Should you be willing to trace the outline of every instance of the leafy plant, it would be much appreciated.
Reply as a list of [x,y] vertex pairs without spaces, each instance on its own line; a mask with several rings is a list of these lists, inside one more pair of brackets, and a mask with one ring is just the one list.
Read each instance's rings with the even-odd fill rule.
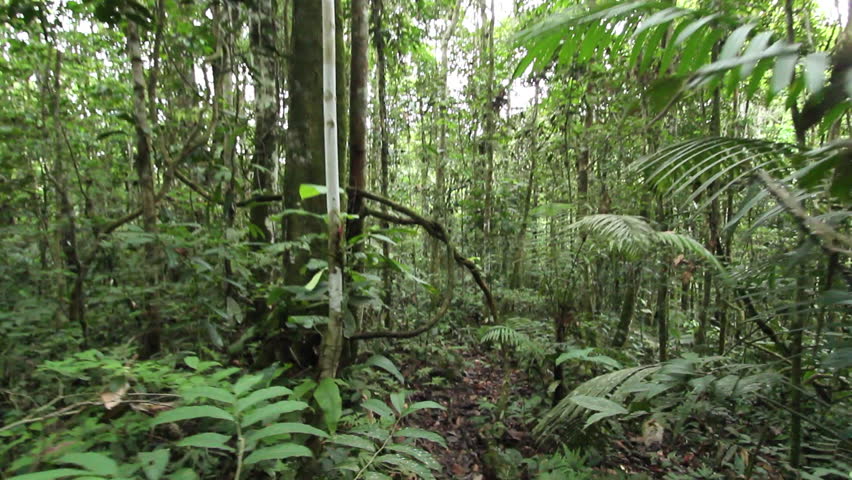
[[440,435],[423,429],[404,426],[404,420],[416,412],[427,409],[445,409],[434,401],[424,401],[407,404],[405,391],[389,394],[389,403],[383,402],[373,397],[362,402],[361,407],[369,414],[345,433],[332,436],[327,442],[332,446],[341,448],[350,453],[345,460],[335,465],[337,470],[354,473],[354,479],[369,478],[389,478],[395,473],[414,476],[424,479],[435,479],[433,471],[440,471],[440,465],[429,452],[417,446],[418,441],[433,442],[446,448],[446,443]]

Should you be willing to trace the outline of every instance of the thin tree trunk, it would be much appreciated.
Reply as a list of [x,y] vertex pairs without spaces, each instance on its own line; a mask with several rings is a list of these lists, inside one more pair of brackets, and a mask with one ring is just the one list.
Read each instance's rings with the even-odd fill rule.
[[[374,25],[374,40],[376,51],[376,55],[378,82],[379,123],[378,125],[380,138],[380,192],[383,197],[389,198],[389,140],[388,125],[386,64],[385,43],[383,28],[384,0],[372,0],[372,13]],[[390,313],[392,298],[391,272],[389,268],[384,268],[381,273],[383,289],[382,297],[384,306],[385,327],[391,329]],[[382,242],[382,252],[384,257],[389,258],[390,254],[389,243]],[[387,229],[389,224],[382,220],[382,228]],[[383,206],[383,211],[387,210]]]
[[530,136],[530,147],[529,154],[531,158],[528,176],[527,187],[525,194],[522,214],[521,225],[516,239],[515,252],[514,251],[512,274],[510,278],[510,284],[511,288],[519,288],[521,285],[521,272],[524,256],[524,242],[529,221],[529,213],[531,208],[533,192],[535,187],[535,174],[537,165],[538,151],[538,114],[539,106],[540,84],[537,82],[535,86],[535,92],[533,102],[533,113],[529,128]]
[[[366,186],[367,140],[367,126],[368,104],[367,98],[368,78],[368,58],[369,36],[367,9],[367,0],[351,0],[351,52],[349,138],[349,186],[357,190],[364,190]],[[363,199],[356,193],[349,197],[348,213],[359,217],[347,220],[347,240],[363,234],[364,221],[362,213]],[[360,243],[353,246],[353,252],[357,253],[360,249]]]
[[[276,6],[274,0],[257,0],[254,4],[254,20],[251,25],[249,37],[254,67],[255,115],[254,149],[252,160],[252,195],[271,194],[277,139],[278,100],[277,83],[275,24]],[[255,250],[272,241],[272,234],[267,224],[271,205],[266,202],[256,202],[249,208],[249,237]],[[252,326],[264,318],[268,310],[265,298],[259,294],[253,300],[251,309],[247,318]],[[267,283],[269,275],[265,268],[253,270],[255,281],[260,284]]]
[[85,313],[84,282],[86,271],[80,258],[77,242],[77,231],[75,213],[68,194],[68,183],[63,160],[65,153],[60,138],[62,134],[59,130],[63,128],[60,109],[61,95],[61,80],[62,52],[56,51],[56,58],[53,73],[51,112],[52,127],[51,134],[54,161],[52,174],[58,206],[57,222],[58,226],[58,239],[60,247],[65,259],[66,268],[75,276],[68,295],[67,315],[69,322],[80,326],[82,335],[83,347],[88,344],[88,334]]
[[[142,214],[143,230],[150,235],[156,235],[158,231],[157,207],[154,186],[154,176],[151,155],[151,127],[149,123],[146,101],[146,83],[138,27],[134,21],[128,19],[126,32],[128,54],[131,65],[134,117],[136,136],[136,151],[134,159],[134,165],[137,177]],[[157,303],[157,292],[146,295],[142,303],[142,318],[145,324],[142,336],[140,357],[149,358],[161,350],[161,334],[162,322]],[[147,243],[148,249],[148,257],[142,278],[148,285],[154,287],[158,285],[161,254],[158,240]]]
[[328,323],[321,343],[318,363],[320,378],[332,378],[336,376],[343,345],[342,305],[343,301],[343,278],[342,271],[344,266],[343,249],[344,236],[343,227],[340,217],[340,201],[338,159],[337,112],[336,89],[336,54],[335,15],[334,0],[322,0],[322,11],[323,97],[325,161],[325,172],[327,192],[328,236],[329,305]]
[[612,340],[612,347],[619,348],[624,346],[629,336],[630,328],[635,311],[635,306],[638,294],[640,283],[641,271],[636,267],[632,267],[629,271],[621,307],[619,322]]
[[807,312],[805,305],[807,297],[807,284],[805,268],[801,266],[797,275],[796,291],[792,322],[790,326],[790,358],[791,362],[790,379],[790,396],[789,396],[791,416],[790,441],[790,453],[789,459],[791,467],[796,470],[800,468],[803,460],[802,451],[803,432],[802,427],[802,418],[804,414],[802,388],[803,356],[804,352],[803,345],[803,333]]

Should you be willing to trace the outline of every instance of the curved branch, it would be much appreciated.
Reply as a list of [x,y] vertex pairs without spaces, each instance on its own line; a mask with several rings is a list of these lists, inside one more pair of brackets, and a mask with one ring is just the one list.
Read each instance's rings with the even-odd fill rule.
[[405,338],[412,338],[426,332],[435,326],[444,316],[448,310],[453,296],[453,282],[454,276],[452,272],[453,251],[451,246],[447,243],[447,285],[444,294],[444,299],[441,306],[438,311],[434,313],[430,320],[420,327],[413,330],[401,332],[391,331],[355,333],[349,337],[352,340],[362,340],[382,338],[394,338],[398,339]]
[[367,199],[372,200],[408,217],[408,218],[385,214],[366,208],[362,211],[365,216],[369,215],[393,223],[408,225],[419,225],[431,236],[447,245],[457,263],[467,269],[485,297],[486,303],[492,317],[496,322],[498,317],[496,303],[489,287],[477,265],[472,261],[462,255],[451,243],[445,228],[440,223],[425,218],[408,208],[384,197],[364,190],[355,189],[350,187],[346,189],[350,194],[357,194]]

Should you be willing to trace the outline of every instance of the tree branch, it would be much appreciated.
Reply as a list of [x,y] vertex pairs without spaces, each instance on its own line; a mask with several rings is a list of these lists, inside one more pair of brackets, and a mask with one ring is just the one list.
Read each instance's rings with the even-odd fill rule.
[[406,218],[384,214],[366,208],[362,213],[371,215],[389,222],[407,225],[419,225],[429,234],[446,245],[457,263],[467,269],[482,292],[485,298],[487,306],[495,322],[498,317],[496,304],[491,291],[481,272],[476,264],[462,255],[451,243],[445,228],[440,223],[425,218],[408,208],[382,196],[370,192],[349,187],[346,192],[360,195],[364,198],[374,201],[408,217]]

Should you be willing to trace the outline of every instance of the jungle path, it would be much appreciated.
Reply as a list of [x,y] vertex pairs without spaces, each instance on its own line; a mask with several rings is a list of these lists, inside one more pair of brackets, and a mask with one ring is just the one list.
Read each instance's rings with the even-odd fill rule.
[[[446,410],[426,410],[413,417],[410,426],[426,429],[441,434],[446,441],[448,448],[429,443],[425,446],[443,466],[443,472],[436,472],[436,478],[474,480],[486,480],[497,478],[493,472],[493,453],[489,455],[489,439],[493,446],[517,449],[524,457],[533,456],[535,445],[529,434],[532,425],[523,425],[507,415],[503,420],[506,428],[495,428],[495,416],[504,386],[504,369],[494,366],[494,361],[482,353],[466,349],[458,352],[463,358],[462,366],[457,373],[459,378],[441,382],[437,385],[426,380],[411,383],[415,393],[411,397],[411,401],[431,400],[445,406]],[[531,398],[532,392],[526,374],[516,369],[511,369],[508,378],[508,398]],[[491,432],[499,434],[496,438]]]

